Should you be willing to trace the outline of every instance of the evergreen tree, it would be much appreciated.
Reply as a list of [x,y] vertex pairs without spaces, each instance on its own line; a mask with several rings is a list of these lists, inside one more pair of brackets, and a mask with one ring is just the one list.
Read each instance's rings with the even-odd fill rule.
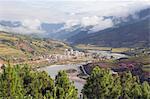
[[0,97],[7,98],[15,99],[19,99],[24,97],[24,93],[25,91],[23,87],[23,82],[19,74],[19,70],[20,70],[19,66],[15,66],[14,68],[10,66],[10,64],[5,68],[4,69],[2,75],[1,73],[0,84]]
[[[60,71],[57,76],[56,75],[55,81],[45,72],[34,71],[29,67],[26,65],[17,65],[12,67],[9,63],[8,67],[7,65],[0,74],[0,99],[77,99],[77,90],[73,84],[74,83],[70,82],[68,76],[65,71]],[[118,75],[113,76],[108,69],[102,69],[98,67],[95,67],[92,72],[90,76],[87,78],[87,82],[84,86],[82,92],[85,98],[92,99],[144,99],[149,99],[150,97],[150,87],[149,83],[145,81],[141,84],[138,78],[137,77],[132,75],[131,72],[126,72],[121,75],[122,76]]]
[[126,72],[120,75],[111,76],[113,75],[111,74],[110,74],[109,70],[105,69],[102,69],[98,67],[95,67],[92,72],[91,74],[87,79],[87,83],[85,84],[83,89],[82,92],[84,96],[84,98],[91,99],[125,99],[149,99],[150,97],[150,86],[148,82],[144,82],[142,85],[139,80],[136,76],[134,76],[130,73],[132,72]]
[[41,99],[47,95],[50,97],[54,97],[54,89],[55,85],[54,87],[54,81],[50,78],[46,72],[36,72],[38,73],[34,73],[33,76],[34,76],[32,82],[28,85],[29,87],[31,96],[33,96],[33,98],[37,99]]
[[16,99],[33,99],[31,98],[38,99],[43,99],[47,94],[50,96],[45,98],[50,99],[54,99],[54,88],[55,90],[54,81],[50,78],[46,72],[31,71],[33,70],[27,66],[19,65],[15,66],[11,67],[13,66],[7,65],[3,70],[2,74],[0,74],[0,98]]
[[133,95],[129,96],[133,99],[137,99],[141,98],[142,94],[141,84],[138,84],[136,81],[133,85],[132,89],[131,90],[131,94]]
[[142,93],[141,90],[141,86],[139,80],[136,76],[133,76],[131,72],[127,72],[123,73],[121,77],[122,87],[122,98],[136,98],[141,97]]
[[[101,69],[99,67],[95,67],[92,72],[90,76],[90,77],[87,78],[87,82],[84,86],[83,90],[82,91],[84,95],[84,97],[88,98],[89,99],[103,99],[111,97],[113,98],[114,96],[114,98],[118,97],[119,93],[120,95],[120,89],[119,91],[120,87],[119,89],[120,86],[116,88],[119,88],[117,89],[114,87],[113,86],[114,84],[115,86],[113,77],[109,70]],[[116,77],[116,83],[120,84],[119,79],[118,81]]]
[[145,81],[144,83],[143,81],[141,88],[142,86],[142,98],[145,99],[150,99],[150,87],[149,83]]
[[58,74],[55,79],[56,93],[55,97],[56,95],[55,99],[77,99],[77,93],[78,95],[77,90],[75,87],[72,82],[70,82],[68,77],[65,71],[61,71],[59,72],[58,73]]
[[9,64],[7,67],[5,67],[2,73],[1,75],[0,73],[0,98],[9,99],[77,99],[77,90],[73,84],[73,83],[69,81],[69,79],[67,75],[64,71],[60,71],[57,76],[56,79],[55,83],[54,84],[54,80],[45,72],[34,71],[29,67],[25,65],[19,65],[11,67]]
[[120,95],[121,97],[121,92],[122,88],[120,78],[117,74],[114,78],[112,88],[110,90],[109,96],[108,97],[112,99],[119,99]]

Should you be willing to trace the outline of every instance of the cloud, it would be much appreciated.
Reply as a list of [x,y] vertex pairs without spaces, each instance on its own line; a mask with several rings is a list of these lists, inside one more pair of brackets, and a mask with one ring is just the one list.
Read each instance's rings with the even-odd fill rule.
[[81,27],[93,26],[93,28],[91,28],[91,31],[97,31],[108,28],[108,27],[112,27],[113,25],[113,23],[111,19],[105,19],[105,21],[103,17],[94,16],[90,16],[92,17],[81,17],[83,18],[76,20],[78,19],[74,19],[73,21],[73,19],[66,21],[64,28],[67,29],[68,29],[76,25],[79,25]]
[[91,32],[97,32],[97,31],[105,29],[113,26],[113,23],[111,19],[105,19],[105,20],[102,18],[100,18],[97,25],[94,26],[91,30]]
[[12,19],[24,21],[22,20],[27,19],[31,20],[34,19],[38,19],[43,22],[56,23],[65,22],[69,19],[72,18],[81,19],[82,17],[97,16],[105,16],[112,15],[121,16],[125,16],[137,10],[143,9],[144,8],[150,6],[150,4],[149,0],[43,0],[29,0],[31,1],[25,0],[0,0],[0,19]]
[[76,25],[87,26],[94,25],[92,31],[95,31],[100,29],[104,29],[113,25],[110,19],[105,20],[101,17],[106,16],[127,17],[128,15],[133,14],[137,11],[138,11],[145,8],[150,7],[150,3],[149,0],[29,0],[0,0],[0,19],[15,20],[20,20],[22,23],[22,27],[16,28],[15,27],[15,31],[17,30],[21,31],[22,30],[26,32],[38,32],[42,31],[43,32],[40,25],[42,22],[51,23],[66,23],[65,28],[71,28],[71,27]]
[[13,27],[5,26],[0,25],[0,30],[3,31],[11,32],[25,34],[38,33],[42,33],[46,32],[42,30],[41,27],[41,23],[38,19],[30,20],[26,19],[22,21],[21,25],[17,27]]
[[[81,25],[82,27],[91,26],[95,26],[90,30],[93,31],[97,31],[105,29],[113,26],[113,23],[111,19],[103,19],[103,16],[112,16],[120,18],[121,17],[125,22],[129,15],[133,15],[131,16],[136,19],[138,18],[135,13],[138,11],[148,8],[150,8],[150,2],[147,0],[129,0],[131,1],[123,0],[93,0],[89,1],[83,0],[84,2],[84,4],[80,2],[77,2],[71,7],[75,9],[69,10],[67,11],[73,11],[69,14],[71,18],[72,19],[68,18],[66,22],[67,26],[67,27],[71,27],[75,25]],[[68,23],[69,21],[69,25]]]
[[37,30],[35,29],[39,30],[41,27],[41,22],[37,19],[31,20],[25,19],[27,20],[23,20],[22,23],[23,27],[30,29]]
[[100,18],[96,16],[91,16],[93,17],[83,17],[81,20],[81,25],[86,26],[84,27],[88,26],[93,25],[91,26],[99,24]]
[[72,18],[71,20],[67,20],[65,23],[64,28],[67,29],[68,29],[76,25],[79,25],[80,23],[80,21],[76,19],[73,20]]
[[26,29],[28,28],[20,27],[14,27],[14,28],[6,26],[4,27],[5,26],[0,26],[0,31],[4,31],[14,33],[25,34],[38,33],[44,33],[44,31],[40,30]]

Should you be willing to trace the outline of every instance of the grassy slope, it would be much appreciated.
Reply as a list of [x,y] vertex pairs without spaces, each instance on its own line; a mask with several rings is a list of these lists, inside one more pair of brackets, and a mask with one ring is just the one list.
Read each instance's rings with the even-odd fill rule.
[[11,60],[17,59],[19,60],[21,58],[25,60],[27,60],[29,58],[36,58],[38,56],[51,54],[56,53],[63,53],[64,49],[69,48],[69,46],[68,46],[64,43],[58,41],[52,40],[44,40],[32,38],[27,36],[19,35],[12,34],[4,32],[1,31],[0,34],[0,58],[4,60],[10,59]]

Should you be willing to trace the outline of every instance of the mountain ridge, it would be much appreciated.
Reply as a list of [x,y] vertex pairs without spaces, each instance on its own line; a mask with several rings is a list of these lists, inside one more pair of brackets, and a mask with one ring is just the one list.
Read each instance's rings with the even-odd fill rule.
[[134,20],[130,19],[124,23],[124,22],[121,23],[116,25],[116,26],[102,30],[98,31],[93,33],[83,32],[82,31],[76,35],[72,36],[66,40],[72,44],[91,44],[100,46],[121,47],[148,47],[150,46],[149,42],[150,44],[150,16],[148,12],[150,12],[150,8],[145,10],[142,11],[137,14],[139,18],[139,19]]

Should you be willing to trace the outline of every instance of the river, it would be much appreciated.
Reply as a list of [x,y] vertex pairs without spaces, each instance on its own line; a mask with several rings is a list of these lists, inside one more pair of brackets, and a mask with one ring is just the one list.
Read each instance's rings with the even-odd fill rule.
[[[74,64],[60,65],[53,65],[41,68],[40,67],[40,71],[46,71],[54,80],[55,78],[55,77],[60,70],[64,70],[73,69],[77,70],[77,73],[81,72],[79,67],[84,64],[86,64],[85,61],[84,63]],[[79,95],[84,85],[85,81],[81,81],[84,80],[77,77],[71,77],[75,79],[70,79],[75,82],[74,83],[74,84],[77,89],[78,89],[78,91]]]

